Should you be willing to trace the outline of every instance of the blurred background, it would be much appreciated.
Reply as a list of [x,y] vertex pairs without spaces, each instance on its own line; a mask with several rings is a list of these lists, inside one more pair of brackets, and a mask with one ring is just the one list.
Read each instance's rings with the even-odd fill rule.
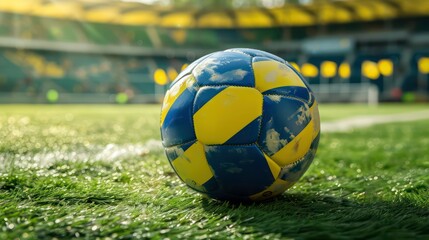
[[149,103],[160,102],[168,85],[184,67],[201,56],[211,52],[236,47],[247,47],[261,49],[275,54],[287,60],[307,78],[321,102],[358,102],[372,104],[380,102],[420,102],[429,100],[429,0],[421,0],[217,0],[120,0],[0,0],[0,103]]

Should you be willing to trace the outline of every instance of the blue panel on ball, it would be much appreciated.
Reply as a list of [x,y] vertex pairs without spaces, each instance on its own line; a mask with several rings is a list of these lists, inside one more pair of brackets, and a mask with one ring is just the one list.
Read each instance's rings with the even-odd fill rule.
[[263,151],[268,155],[271,156],[281,149],[304,129],[311,120],[311,116],[309,108],[307,104],[300,100],[279,95],[264,95],[263,114],[260,136],[258,143]]
[[208,180],[208,181],[203,184],[203,186],[205,190],[204,192],[208,193],[212,193],[217,192],[220,190],[219,186],[215,178],[216,177],[213,177]]
[[196,139],[193,122],[192,104],[196,94],[196,88],[192,87],[187,87],[183,92],[176,100],[173,104],[169,110],[161,127],[161,133],[163,141],[164,146],[168,147],[173,145],[182,144]]
[[271,58],[263,57],[253,57],[252,61],[253,63],[257,62],[266,61],[272,61],[272,60]]
[[196,66],[192,72],[200,86],[226,85],[255,87],[254,76],[251,65],[251,57],[243,54],[231,52],[218,52],[213,54]]
[[258,140],[259,130],[261,122],[261,117],[258,117],[247,125],[237,133],[225,142],[225,144],[249,144],[254,143]]
[[283,95],[288,96],[295,97],[299,98],[308,103],[311,99],[310,100],[310,95],[308,90],[306,87],[294,86],[284,86],[286,87],[282,87],[274,88],[264,92],[264,95]]
[[229,194],[228,194],[220,188],[220,187],[215,177],[210,178],[207,182],[203,184],[204,190],[205,191],[200,191],[212,198],[218,199],[221,200],[236,200],[237,198],[236,196]]
[[280,178],[286,181],[291,182],[297,182],[307,170],[311,164],[315,156],[319,142],[320,134],[313,140],[313,141],[308,152],[306,154],[300,161],[295,164],[290,165],[283,168],[280,174]]
[[259,192],[265,189],[273,183],[274,179],[265,157],[259,149],[254,145],[250,145],[248,146],[206,146],[206,156],[210,166],[219,185],[225,194],[240,197],[248,196]]
[[165,152],[169,161],[171,162],[173,161],[183,154],[188,148],[194,144],[196,140],[194,141],[188,142],[183,144],[177,145],[171,147],[167,147],[165,148]]
[[312,90],[311,89],[310,85],[300,72],[298,71],[291,65],[288,62],[284,63],[288,66],[300,77],[304,84],[307,88],[309,92],[310,96],[309,103],[308,103],[310,107],[312,106],[315,100],[314,94]]
[[195,101],[193,108],[193,112],[195,113],[203,106],[215,96],[227,87],[228,86],[218,86],[214,87],[201,87],[196,96]]
[[181,72],[179,74],[174,81],[170,84],[170,88],[183,77],[191,73],[196,66],[201,62],[212,54],[208,54],[194,61]]
[[225,51],[228,52],[240,52],[249,55],[253,57],[266,57],[277,61],[283,63],[285,63],[285,60],[277,56],[267,52],[259,50],[247,48],[232,48],[234,49],[229,49]]

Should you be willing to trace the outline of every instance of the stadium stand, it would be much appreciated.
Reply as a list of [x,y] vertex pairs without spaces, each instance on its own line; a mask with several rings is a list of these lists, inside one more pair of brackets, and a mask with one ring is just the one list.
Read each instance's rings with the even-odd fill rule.
[[[308,79],[311,84],[322,85],[363,84],[376,87],[382,101],[398,101],[404,93],[409,92],[416,95],[418,99],[427,100],[429,89],[428,65],[429,27],[429,2],[420,0],[413,4],[405,0],[346,1],[329,1],[307,5],[291,5],[270,9],[255,8],[230,10],[184,9],[175,10],[164,7],[157,7],[128,2],[99,2],[97,6],[85,0],[50,3],[36,0],[26,7],[21,4],[27,0],[0,2],[0,101],[13,101],[12,95],[19,93],[36,96],[34,102],[45,102],[44,95],[51,88],[62,94],[104,94],[100,100],[86,98],[91,102],[102,102],[110,98],[105,96],[126,92],[130,97],[130,102],[149,101],[157,101],[167,86],[155,84],[154,73],[158,68],[166,72],[179,72],[183,65],[209,52],[234,47],[252,47],[272,52],[295,64]],[[325,98],[337,101],[346,101],[346,99]],[[69,97],[67,101],[73,102],[73,97]],[[329,96],[336,92],[327,92]]]

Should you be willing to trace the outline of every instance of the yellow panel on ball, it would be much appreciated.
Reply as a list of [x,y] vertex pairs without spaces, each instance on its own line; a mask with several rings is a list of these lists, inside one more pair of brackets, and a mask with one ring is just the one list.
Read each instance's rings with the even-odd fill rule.
[[171,162],[178,175],[186,182],[194,182],[196,186],[200,186],[206,182],[213,177],[212,171],[211,171],[206,158],[204,150],[204,146],[199,142],[195,142],[195,143],[176,159]]
[[293,185],[293,183],[291,182],[286,181],[279,178],[275,180],[273,184],[263,191],[261,192],[250,196],[249,198],[254,201],[260,201],[266,199],[268,199],[283,193],[284,191]]
[[264,156],[267,162],[274,179],[278,179],[276,178],[278,177],[280,172],[281,172],[281,169],[279,165],[268,156],[265,153]]
[[298,75],[290,68],[286,65],[279,62],[270,60],[271,61],[262,61],[254,62],[253,66],[255,77],[255,84],[257,89],[262,93],[271,89],[278,88],[278,87],[295,86],[306,87],[305,85]]
[[196,136],[198,140],[205,144],[223,144],[247,125],[257,118],[262,115],[262,110],[263,98],[260,92],[253,88],[232,86],[226,88],[211,99],[194,114],[194,123]]
[[308,151],[313,140],[314,128],[314,120],[311,120],[303,130],[281,149],[273,155],[271,157],[274,161],[282,167],[297,161],[305,155]]
[[315,101],[310,109],[311,117],[312,115],[313,128],[313,140],[319,135],[320,129],[320,118],[319,114],[318,105],[317,101]]

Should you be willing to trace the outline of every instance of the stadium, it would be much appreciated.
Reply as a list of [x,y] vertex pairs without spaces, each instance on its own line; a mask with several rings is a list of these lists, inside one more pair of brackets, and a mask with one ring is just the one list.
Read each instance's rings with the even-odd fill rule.
[[[422,239],[429,238],[429,149],[429,104],[429,0],[223,0],[219,1],[167,0],[2,0],[0,4],[0,239],[310,239],[346,239],[367,238]],[[178,144],[165,145],[166,131],[161,124],[166,121],[165,105],[170,90],[195,61],[208,54],[219,51],[240,51],[253,54],[249,49],[263,50],[286,60],[288,68],[304,78],[313,92],[319,107],[321,123],[319,148],[312,164],[302,178],[283,194],[267,202],[241,203],[214,200],[200,195],[186,186],[176,174],[180,175],[168,149]],[[206,124],[194,140],[213,126]],[[258,70],[254,61],[251,70]],[[310,95],[307,100],[313,104],[314,100]]]

